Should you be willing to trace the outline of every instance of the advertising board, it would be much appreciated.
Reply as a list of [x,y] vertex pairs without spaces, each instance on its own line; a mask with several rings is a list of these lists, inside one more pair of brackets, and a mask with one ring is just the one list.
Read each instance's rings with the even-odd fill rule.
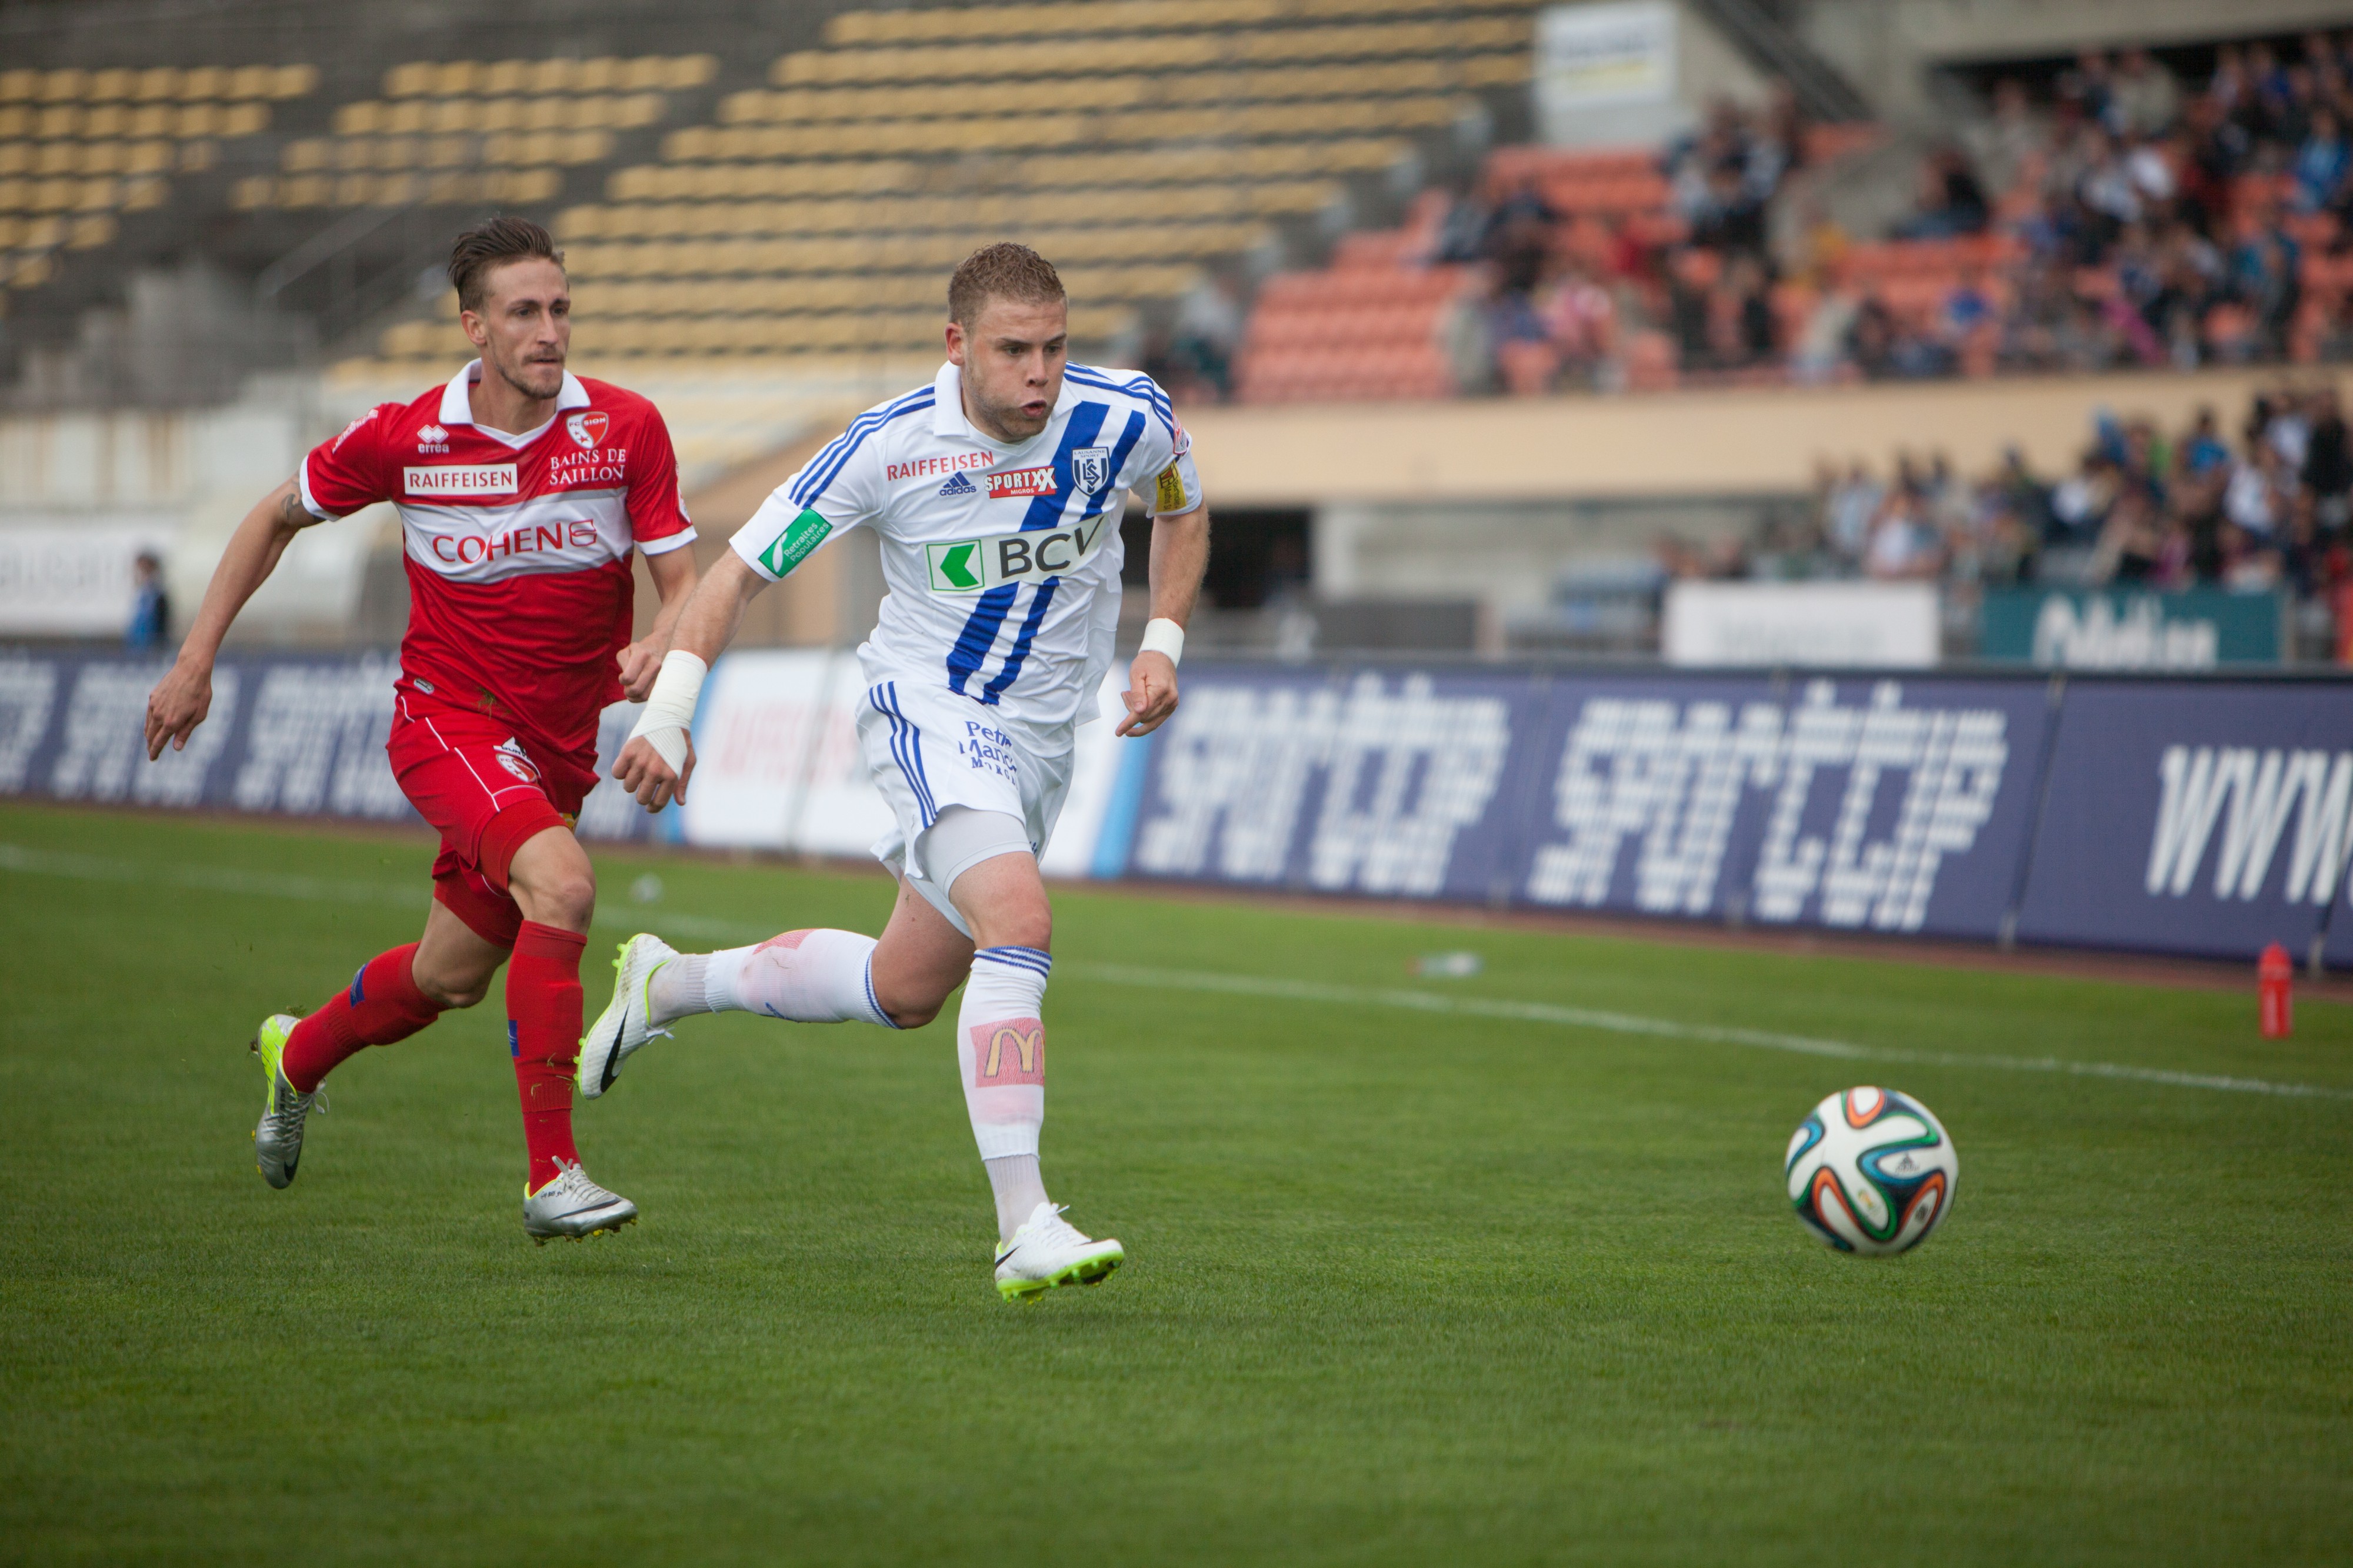
[[2353,834],[2353,683],[2265,683],[2074,682],[2068,689],[2017,926],[2021,939],[2242,958],[2278,940],[2301,960],[2327,911],[2345,899],[2344,870]]
[[1662,623],[1662,655],[1669,665],[1690,667],[1926,668],[1937,664],[1942,646],[1938,590],[1926,583],[1676,581],[1666,589]]
[[[383,747],[391,721],[396,659],[384,651],[348,656],[226,654],[215,668],[211,711],[184,749],[148,762],[142,736],[147,695],[170,661],[115,654],[0,650],[0,793],[41,799],[403,822],[418,822],[394,779]],[[585,837],[647,838],[651,820],[608,778],[584,803],[578,828]],[[617,754],[637,710],[617,703],[603,716],[599,736],[600,772]]]
[[[1184,670],[1184,706],[1148,741],[1117,740],[1121,679],[1107,679],[1078,738],[1068,799],[1043,865],[1049,874],[1699,920],[1730,924],[2031,942],[2245,960],[2274,941],[2353,967],[2353,682],[2110,677],[1799,677],[1195,662]],[[237,655],[220,662],[211,718],[185,751],[147,763],[140,732],[147,692],[165,666],[153,658],[0,649],[0,795],[413,823],[382,752],[391,711],[392,656]],[[862,858],[892,825],[860,759],[855,726],[866,695],[851,655],[784,649],[730,654],[715,667],[694,724],[699,767],[688,807],[650,819],[607,779],[583,807],[582,835]],[[638,710],[617,704],[603,718],[600,768],[615,756]]]
[[1980,610],[1980,655],[1987,659],[2026,661],[2045,668],[2192,671],[2238,665],[2277,665],[2284,658],[2284,605],[2281,595],[2199,588],[2168,593],[2017,588],[1986,590]]

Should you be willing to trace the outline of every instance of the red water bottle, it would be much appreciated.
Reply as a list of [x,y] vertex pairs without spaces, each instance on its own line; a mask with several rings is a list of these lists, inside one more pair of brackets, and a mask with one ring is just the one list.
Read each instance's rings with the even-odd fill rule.
[[2263,950],[2259,959],[2259,989],[2261,1032],[2265,1038],[2281,1038],[2291,1035],[2293,1025],[2292,998],[2293,964],[2288,953],[2283,945],[2274,942]]

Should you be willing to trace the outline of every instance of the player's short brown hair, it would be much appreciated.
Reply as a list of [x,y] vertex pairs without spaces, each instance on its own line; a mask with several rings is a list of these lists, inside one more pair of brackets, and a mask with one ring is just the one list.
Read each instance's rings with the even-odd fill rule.
[[949,282],[947,303],[950,319],[969,330],[987,300],[996,298],[1024,304],[1048,304],[1066,301],[1066,293],[1054,267],[1032,248],[1014,242],[999,242],[976,250],[960,264]]
[[490,269],[503,263],[526,258],[544,258],[563,266],[563,253],[555,248],[551,235],[542,226],[522,217],[502,216],[486,221],[459,235],[453,244],[447,272],[464,310],[480,310],[484,300],[483,279]]

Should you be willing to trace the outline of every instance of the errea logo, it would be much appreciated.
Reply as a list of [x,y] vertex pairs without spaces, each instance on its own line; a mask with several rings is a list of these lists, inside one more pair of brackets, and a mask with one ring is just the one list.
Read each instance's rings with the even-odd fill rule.
[[448,430],[437,424],[428,424],[417,430],[418,452],[422,454],[447,452]]

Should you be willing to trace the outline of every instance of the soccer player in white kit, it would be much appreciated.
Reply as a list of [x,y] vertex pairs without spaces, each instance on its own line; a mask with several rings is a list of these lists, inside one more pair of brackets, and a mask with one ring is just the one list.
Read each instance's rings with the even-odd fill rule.
[[706,669],[733,637],[748,600],[850,527],[877,531],[888,591],[872,634],[858,651],[868,689],[859,721],[864,757],[898,824],[874,852],[901,881],[896,905],[881,940],[835,930],[791,931],[751,948],[684,955],[646,933],[622,944],[614,1000],[584,1038],[578,1080],[596,1099],[647,1037],[689,1014],[742,1009],[799,1021],[921,1027],[965,984],[955,1040],[967,1109],[998,1212],[997,1286],[1004,1298],[1034,1300],[1055,1285],[1100,1282],[1124,1256],[1118,1241],[1089,1239],[1048,1198],[1038,1167],[1047,1053],[1041,1005],[1050,970],[1050,908],[1038,868],[1069,782],[1074,738],[1112,658],[1121,594],[1120,519],[1131,487],[1150,498],[1152,617],[1132,667],[1120,736],[1148,734],[1177,707],[1176,665],[1207,560],[1209,521],[1186,436],[1165,394],[1147,376],[1067,363],[1065,292],[1051,265],[1027,247],[999,243],[971,255],[950,280],[945,363],[932,384],[867,412],[765,502],[686,605],[643,717],[613,771],[649,810],[683,796],[694,764],[687,730]]

